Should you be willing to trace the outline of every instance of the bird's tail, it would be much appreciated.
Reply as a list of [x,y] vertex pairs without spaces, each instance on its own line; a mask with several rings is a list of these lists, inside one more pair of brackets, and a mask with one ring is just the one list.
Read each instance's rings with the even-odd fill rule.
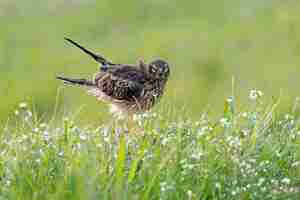
[[95,86],[94,82],[89,80],[83,79],[79,79],[67,78],[59,76],[55,77],[60,80],[64,81],[65,84],[77,85],[86,86]]
[[87,49],[76,42],[68,38],[65,38],[65,40],[69,42],[73,45],[82,50],[82,51],[90,56],[99,63],[101,63],[103,65],[115,65],[100,55],[98,54],[96,54]]

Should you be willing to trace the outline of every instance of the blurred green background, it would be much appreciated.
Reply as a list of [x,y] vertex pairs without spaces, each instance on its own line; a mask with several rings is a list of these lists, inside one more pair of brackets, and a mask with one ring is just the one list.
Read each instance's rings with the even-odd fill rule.
[[98,68],[96,63],[77,49],[67,44],[63,39],[66,36],[116,62],[123,63],[134,63],[141,58],[148,62],[155,58],[160,57],[167,59],[171,65],[171,78],[168,83],[166,95],[155,109],[173,108],[177,111],[184,110],[194,117],[198,117],[205,111],[220,113],[225,98],[231,95],[231,80],[234,75],[238,105],[242,106],[246,103],[249,90],[255,88],[263,91],[266,99],[279,95],[279,91],[282,90],[282,105],[287,110],[299,93],[300,79],[300,2],[295,0],[229,0],[192,0],[188,1],[154,0],[129,0],[125,1],[109,0],[53,0],[49,1],[33,0],[0,0],[0,107],[0,121],[4,122],[13,114],[17,104],[24,101],[32,105],[39,114],[46,117],[52,116],[57,101],[59,114],[75,115],[80,122],[101,122],[108,116],[106,105],[98,102],[79,88],[66,87],[54,78],[56,74],[74,77],[92,77]]

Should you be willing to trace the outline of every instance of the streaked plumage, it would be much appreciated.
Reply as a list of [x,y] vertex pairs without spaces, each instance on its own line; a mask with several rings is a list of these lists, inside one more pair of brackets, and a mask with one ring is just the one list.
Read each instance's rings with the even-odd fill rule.
[[84,86],[88,90],[89,94],[96,96],[98,100],[111,104],[111,111],[116,114],[120,115],[125,114],[141,113],[151,109],[163,94],[166,82],[167,82],[170,72],[168,63],[160,59],[155,60],[148,65],[141,61],[137,65],[115,64],[107,60],[101,56],[91,52],[77,43],[70,39],[66,38],[66,40],[82,50],[93,58],[99,63],[101,64],[99,72],[95,76],[94,80],[65,78],[61,76],[57,76],[58,79],[62,80],[67,84]]

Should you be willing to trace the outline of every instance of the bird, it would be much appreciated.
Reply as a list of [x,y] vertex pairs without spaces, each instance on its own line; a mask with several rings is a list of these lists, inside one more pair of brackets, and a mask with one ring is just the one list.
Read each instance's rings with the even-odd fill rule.
[[99,54],[94,53],[73,40],[69,38],[63,38],[68,42],[76,47],[94,59],[100,66],[99,70],[92,80],[79,78],[69,78],[62,76],[57,76],[55,77],[68,85],[77,85],[85,88],[89,94],[95,96],[100,101],[110,104],[110,110],[112,114],[120,118],[130,115],[137,114],[141,114],[151,110],[154,106],[160,100],[164,93],[166,84],[170,75],[170,68],[168,62],[163,59],[155,59],[147,64],[144,61],[140,60],[135,64],[117,64],[110,61]]

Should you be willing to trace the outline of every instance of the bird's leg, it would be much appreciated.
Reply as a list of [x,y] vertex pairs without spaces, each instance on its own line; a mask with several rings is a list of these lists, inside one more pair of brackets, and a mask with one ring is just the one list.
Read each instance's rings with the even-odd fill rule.
[[137,106],[140,113],[142,113],[142,109],[141,105],[137,99],[137,98],[133,96],[134,100],[135,100],[135,105],[132,106],[134,107],[136,105]]
[[138,125],[138,129],[137,127],[136,132],[138,132],[139,135],[144,135],[145,133],[145,125],[144,121],[145,123],[143,112],[144,114],[142,107],[142,106],[139,101],[135,98],[134,98],[136,102],[136,105],[139,111],[138,114],[135,115],[137,120]]
[[[140,126],[142,126],[142,121],[140,121],[141,117],[141,115],[139,114],[135,114],[132,116],[128,117],[127,121],[127,125],[129,125],[129,129],[128,130],[127,128],[128,132],[135,134],[138,132],[139,134],[139,132],[143,132],[144,131],[140,131]],[[136,105],[141,114],[141,109],[142,109],[140,104],[137,99],[133,96],[133,100],[134,99],[136,103],[130,106],[128,110],[129,114],[131,111],[135,111],[136,107]],[[137,123],[138,127],[138,129],[136,125],[136,124]],[[135,121],[136,123],[134,123],[132,122]]]

